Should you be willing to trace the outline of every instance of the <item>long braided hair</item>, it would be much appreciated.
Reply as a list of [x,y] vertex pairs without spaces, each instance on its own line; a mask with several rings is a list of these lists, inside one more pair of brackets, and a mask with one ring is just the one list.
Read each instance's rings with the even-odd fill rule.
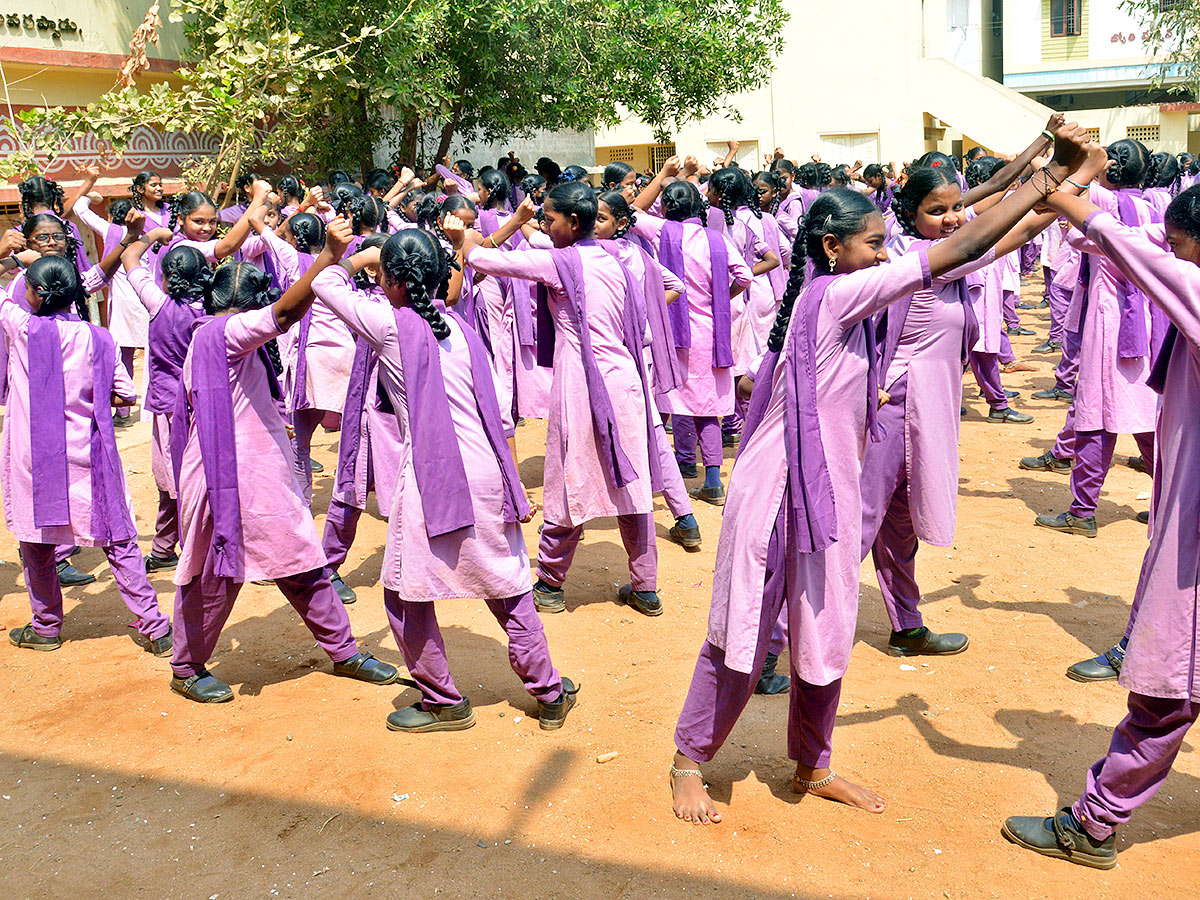
[[874,204],[862,194],[850,188],[834,188],[823,193],[812,204],[800,224],[792,251],[793,263],[779,310],[768,338],[768,351],[775,352],[782,350],[794,305],[803,285],[805,265],[799,261],[804,257],[812,262],[817,272],[828,270],[828,258],[825,252],[823,240],[826,235],[834,235],[840,242],[861,231],[867,217],[878,214]]
[[450,329],[446,321],[431,300],[448,274],[446,257],[431,234],[421,229],[407,229],[390,236],[381,251],[380,265],[388,284],[403,284],[410,308],[425,320],[438,340],[444,340],[450,336]]
[[43,256],[31,264],[26,272],[26,282],[42,299],[35,316],[48,316],[73,306],[82,320],[89,321],[86,297],[81,278],[72,257]]
[[926,166],[919,166],[911,169],[906,182],[902,188],[898,185],[894,186],[892,208],[903,234],[920,239],[924,238],[916,227],[916,215],[921,203],[930,192],[946,185],[957,185],[957,180],[953,169],[946,167],[937,168]]
[[[262,309],[274,303],[280,296],[279,290],[273,287],[271,277],[253,263],[245,262],[231,262],[219,266],[204,296],[204,309],[210,315],[215,315],[229,309],[244,310]],[[276,339],[270,339],[263,345],[276,375],[282,374],[283,368]]]
[[636,221],[635,215],[624,195],[620,190],[610,190],[598,195],[598,201],[605,204],[608,208],[611,215],[616,221],[625,220],[625,225],[618,228],[612,237],[612,241],[623,238]]
[[[760,182],[774,191],[773,197],[770,208],[766,211],[773,215],[777,215],[785,192],[785,185],[783,177],[774,169],[760,171],[754,175],[752,182],[752,189],[754,183]],[[761,218],[761,203],[757,202],[750,207],[758,210]],[[755,189],[755,198],[758,193]]]
[[71,229],[63,218],[52,213],[43,212],[27,216],[21,224],[21,232],[28,243],[38,226],[44,223],[49,223],[61,229],[66,238],[65,245],[65,255],[74,265],[77,257],[78,244]]
[[700,193],[695,185],[687,181],[675,181],[665,187],[661,194],[661,205],[664,218],[670,221],[682,222],[690,218],[700,217],[703,222],[707,209]]
[[163,282],[166,294],[179,303],[185,304],[190,300],[203,300],[213,283],[214,275],[204,255],[194,247],[179,244],[167,252],[162,263]]
[[717,196],[728,229],[732,232],[735,211],[739,208],[745,206],[758,218],[762,216],[752,184],[746,173],[739,168],[731,166],[717,170],[711,177],[709,181],[710,190]]
[[310,213],[295,213],[288,220],[288,228],[295,241],[297,250],[303,253],[317,253],[325,244],[325,227],[320,218]]
[[34,214],[34,207],[39,205],[47,207],[60,217],[64,216],[63,202],[65,194],[63,188],[55,181],[39,175],[30,177],[18,184],[18,189],[20,197],[20,205],[22,216],[27,219]]
[[145,210],[142,194],[143,190],[152,178],[161,177],[158,173],[151,170],[145,170],[140,172],[133,178],[129,189],[131,196],[131,200],[133,207],[139,210]]

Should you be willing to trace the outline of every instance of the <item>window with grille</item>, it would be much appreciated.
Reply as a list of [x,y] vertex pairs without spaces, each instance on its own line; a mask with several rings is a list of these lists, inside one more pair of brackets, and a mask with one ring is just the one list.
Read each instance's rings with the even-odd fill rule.
[[1165,12],[1173,9],[1181,4],[1182,0],[1159,0],[1159,7],[1161,11]]
[[650,146],[650,154],[651,170],[657,172],[661,169],[667,159],[676,154],[676,145],[673,143],[663,143]]
[[1086,129],[1089,140],[1100,142],[1100,127],[1092,127]]
[[1051,37],[1059,37],[1078,36],[1082,34],[1082,0],[1050,0],[1050,31]]
[[1160,125],[1139,125],[1137,126],[1127,126],[1126,131],[1126,138],[1138,140],[1144,143],[1157,143],[1160,138]]

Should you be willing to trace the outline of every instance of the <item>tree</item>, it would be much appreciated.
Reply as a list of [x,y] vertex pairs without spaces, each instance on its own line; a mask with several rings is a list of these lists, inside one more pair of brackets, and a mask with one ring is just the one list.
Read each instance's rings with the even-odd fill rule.
[[[614,124],[631,113],[661,132],[724,108],[728,94],[757,86],[768,76],[787,15],[779,0],[505,0],[410,0],[401,28],[391,35],[370,37],[328,94],[330,115],[343,123],[342,135],[352,135],[358,147],[384,135],[399,135],[403,161],[415,162],[418,128],[430,121],[441,131],[437,159],[447,151],[454,136],[493,140],[538,129],[585,128]],[[355,0],[335,5],[326,0],[288,0],[291,26],[312,43],[357,23],[382,21],[388,0]]]
[[[320,123],[312,108],[315,86],[330,80],[350,63],[361,40],[383,32],[378,25],[362,26],[353,34],[339,32],[322,47],[305,42],[287,26],[284,0],[172,0],[172,20],[181,22],[186,16],[193,49],[180,73],[181,87],[159,82],[144,91],[129,85],[139,65],[127,66],[117,85],[95,102],[79,109],[33,109],[20,114],[21,131],[35,137],[43,153],[52,157],[77,136],[91,133],[120,152],[138,125],[150,125],[164,130],[215,135],[221,143],[214,157],[193,160],[184,179],[204,190],[228,196],[236,179],[248,163],[303,153],[309,142],[320,136]],[[157,15],[157,3],[133,37],[131,60],[138,54],[133,42],[155,39],[144,29]]]
[[1150,55],[1162,60],[1165,64],[1152,70],[1151,79],[1155,87],[1167,87],[1177,92],[1200,96],[1200,2],[1196,0],[1122,0],[1121,8],[1137,18],[1145,29],[1145,43]]
[[[255,160],[282,158],[299,171],[323,171],[338,166],[368,170],[381,139],[399,137],[403,162],[416,163],[418,130],[428,122],[440,130],[439,158],[457,133],[472,141],[546,130],[612,125],[631,113],[663,133],[684,122],[727,108],[728,95],[759,85],[769,73],[786,16],[780,0],[505,0],[411,0],[398,9],[395,0],[172,0],[172,21],[185,21],[191,47],[178,88],[159,83],[144,91],[127,85],[139,65],[129,64],[128,78],[95,103],[78,110],[37,110],[20,115],[23,123],[53,152],[74,136],[90,132],[120,149],[138,125],[214,135],[222,142],[215,158],[195,161],[187,179],[203,187],[228,186]],[[155,6],[140,30],[141,46],[154,38]]]

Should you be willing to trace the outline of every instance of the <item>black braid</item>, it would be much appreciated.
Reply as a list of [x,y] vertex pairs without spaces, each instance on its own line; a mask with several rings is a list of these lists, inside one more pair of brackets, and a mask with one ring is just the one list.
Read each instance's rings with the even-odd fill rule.
[[768,338],[768,351],[779,352],[782,348],[788,329],[793,307],[803,285],[805,267],[799,255],[805,250],[801,239],[802,231],[797,234],[793,247],[793,263],[779,309]]
[[263,345],[275,373],[277,377],[283,373],[283,366],[277,340],[276,338],[271,338]]
[[775,352],[782,350],[794,305],[803,285],[805,265],[804,259],[810,260],[818,272],[830,265],[824,246],[824,238],[829,234],[842,241],[862,230],[867,219],[878,212],[871,201],[862,194],[849,188],[837,187],[824,193],[814,201],[798,228],[792,251],[792,267],[778,313],[768,338],[768,351]]
[[409,306],[423,318],[427,321],[435,337],[439,340],[443,340],[449,337],[451,333],[448,325],[440,313],[432,303],[429,288],[415,275],[405,283],[409,301]]

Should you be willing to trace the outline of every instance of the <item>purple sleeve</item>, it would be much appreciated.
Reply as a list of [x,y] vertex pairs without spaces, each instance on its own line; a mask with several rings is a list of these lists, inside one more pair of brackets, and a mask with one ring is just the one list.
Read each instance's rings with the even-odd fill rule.
[[238,204],[219,211],[218,216],[219,221],[231,224],[239,220],[247,208],[245,204]]
[[389,304],[366,301],[360,299],[350,280],[349,273],[341,266],[329,266],[317,275],[313,282],[313,290],[319,300],[353,332],[362,337],[375,351],[380,351],[389,341],[395,343],[395,317]]
[[155,282],[152,274],[147,266],[140,265],[128,273],[128,280],[138,298],[149,313],[152,318],[170,298]]
[[98,264],[92,266],[82,273],[81,278],[85,292],[89,293],[93,293],[105,287],[109,282],[111,278],[106,277]]
[[[752,267],[747,264],[743,255],[736,247],[727,235],[721,235],[726,244],[730,274],[733,280],[733,284],[740,285],[743,289],[747,288],[752,284],[754,277]],[[747,227],[746,232],[753,239],[753,233]]]
[[76,216],[96,234],[101,240],[105,239],[111,223],[90,209],[90,200],[85,196],[81,196],[76,202],[72,210]]
[[297,250],[289,243],[276,235],[272,229],[264,229],[261,238],[276,262],[282,278],[289,287],[302,277],[299,267],[299,259]]
[[1152,225],[1134,228],[1123,225],[1110,213],[1098,212],[1090,215],[1085,223],[1088,238],[1096,243],[1125,278],[1139,289],[1163,310],[1196,351],[1200,352],[1200,268],[1193,263],[1178,259],[1166,246],[1163,225]]
[[825,294],[822,308],[845,328],[881,310],[901,297],[932,285],[927,250],[922,248],[916,252],[905,254],[895,261],[861,269],[831,281]]
[[490,275],[514,277],[545,284],[557,289],[561,289],[552,254],[546,250],[506,251],[476,246],[469,254],[467,261],[475,271]]
[[[121,399],[128,402],[136,402],[138,398],[137,389],[130,375],[125,369],[120,357],[119,352],[115,358],[112,392]],[[106,406],[109,398],[105,398]]]
[[228,357],[231,361],[248,355],[267,342],[281,333],[274,315],[273,305],[261,309],[232,314],[225,328],[226,349]]
[[685,292],[685,286],[682,280],[671,271],[661,264],[656,262],[661,272],[665,290],[680,293]]

